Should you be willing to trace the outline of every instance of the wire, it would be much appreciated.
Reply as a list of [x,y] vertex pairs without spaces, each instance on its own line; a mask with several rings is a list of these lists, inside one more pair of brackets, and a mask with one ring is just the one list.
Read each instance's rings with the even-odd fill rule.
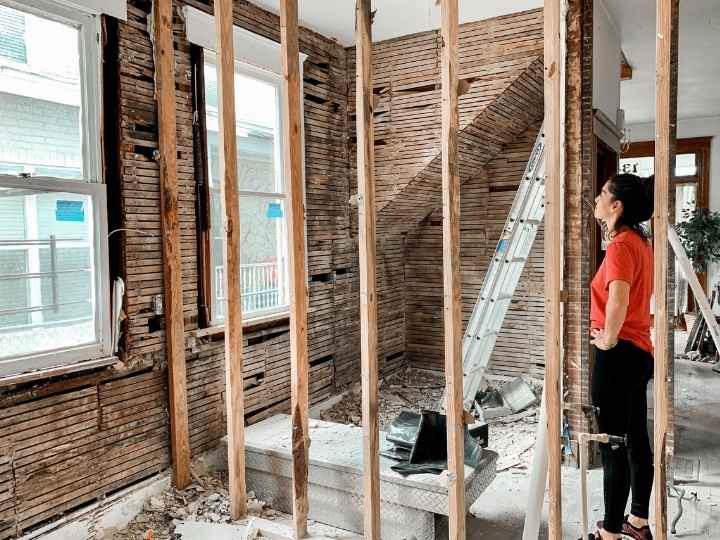
[[130,231],[142,234],[143,235],[151,237],[156,237],[160,236],[154,233],[150,233],[142,230],[130,228],[117,228],[108,233],[107,237],[110,238],[110,235],[111,236],[117,232],[126,231]]

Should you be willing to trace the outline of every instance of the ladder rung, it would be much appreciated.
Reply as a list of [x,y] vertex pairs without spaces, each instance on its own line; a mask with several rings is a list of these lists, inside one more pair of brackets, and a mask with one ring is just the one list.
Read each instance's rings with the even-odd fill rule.
[[500,301],[512,299],[513,295],[514,294],[508,293],[502,293],[495,298],[496,301]]
[[523,263],[527,261],[527,258],[525,257],[514,257],[510,259],[506,259],[506,262],[511,263]]
[[531,225],[539,225],[541,222],[541,220],[537,219],[527,219],[523,221],[523,223]]

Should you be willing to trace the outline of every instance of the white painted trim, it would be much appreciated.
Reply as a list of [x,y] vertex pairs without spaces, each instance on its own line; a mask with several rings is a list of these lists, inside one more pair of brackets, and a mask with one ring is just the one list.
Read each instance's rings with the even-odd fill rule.
[[[278,91],[278,114],[276,127],[276,140],[275,159],[278,164],[277,173],[281,175],[282,192],[262,192],[240,191],[240,197],[249,196],[287,201],[288,188],[287,180],[284,176],[284,154],[282,147],[283,120],[286,116],[284,108],[287,101],[284,97],[285,87],[282,83],[281,49],[280,44],[234,26],[235,72],[262,80],[276,87]],[[283,219],[280,235],[280,250],[285,256],[278,270],[282,275],[282,284],[281,297],[283,305],[273,309],[253,314],[253,318],[265,316],[269,314],[287,313],[289,305],[289,268],[288,219]],[[209,32],[204,38],[208,44],[194,42],[206,49],[205,62],[217,67],[214,18],[196,9],[185,6],[185,11],[188,39],[193,42],[190,37],[191,18],[196,17],[204,26],[204,31]],[[238,41],[238,31],[265,42],[266,54],[272,49],[272,57],[277,59],[277,66],[271,65],[267,56],[252,56],[248,49],[244,49],[243,41]],[[302,146],[304,150],[304,120],[303,63],[307,55],[300,53],[300,84],[301,126]],[[212,304],[210,325],[223,327],[225,318],[214,317]],[[305,153],[303,150],[302,170],[303,186],[305,186]],[[211,279],[213,294],[216,289],[214,270]],[[305,264],[307,274],[308,262],[308,255],[306,250]],[[305,233],[307,239],[307,220],[305,220]],[[304,189],[303,198],[305,207],[306,192]],[[196,13],[189,15],[190,9]],[[242,51],[247,54],[238,54]],[[196,25],[195,30],[200,30]]]
[[16,9],[27,9],[28,6],[36,6],[41,13],[45,11],[52,11],[56,8],[75,10],[79,10],[86,14],[95,15],[106,14],[125,21],[127,20],[127,0],[26,0],[24,1],[8,0],[7,4],[15,4]]
[[[236,61],[278,74],[282,74],[281,51],[280,44],[274,41],[237,26],[233,26],[234,53]],[[189,42],[201,46],[206,49],[215,51],[217,46],[215,21],[213,16],[190,6],[183,6],[186,28],[186,35]],[[300,69],[308,55],[300,52]]]
[[25,372],[111,356],[110,307],[109,258],[108,244],[106,187],[102,184],[94,183],[86,183],[44,178],[26,178],[21,179],[0,175],[0,186],[44,192],[62,192],[83,194],[90,197],[92,206],[95,277],[95,323],[97,342],[70,348],[44,351],[38,354],[4,359],[0,361],[0,376],[20,374]]

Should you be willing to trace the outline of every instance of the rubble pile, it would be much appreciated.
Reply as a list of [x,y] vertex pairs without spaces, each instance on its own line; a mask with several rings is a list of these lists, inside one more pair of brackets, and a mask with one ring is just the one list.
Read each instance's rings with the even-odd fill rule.
[[[229,511],[229,497],[226,474],[214,473],[206,475],[192,475],[193,481],[185,490],[169,489],[161,494],[150,498],[146,503],[144,509],[124,530],[115,532],[112,537],[113,540],[175,540],[173,520],[183,520],[223,524],[232,522]],[[248,492],[248,515],[272,520],[280,514],[263,501],[257,500],[252,492]]]
[[[380,430],[386,431],[392,422],[402,410],[411,410],[417,412],[424,410],[439,410],[439,406],[442,400],[444,389],[443,375],[410,368],[406,368],[381,379],[379,386],[379,416]],[[321,420],[345,424],[362,425],[361,392],[359,385],[355,385],[349,389],[338,403],[320,413]]]

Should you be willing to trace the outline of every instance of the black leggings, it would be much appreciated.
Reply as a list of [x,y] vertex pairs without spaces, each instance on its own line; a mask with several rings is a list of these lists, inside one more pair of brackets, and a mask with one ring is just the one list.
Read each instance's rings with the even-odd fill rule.
[[605,351],[596,348],[596,359],[592,374],[591,390],[593,405],[599,409],[598,422],[600,432],[620,436],[627,436],[627,445],[613,446],[609,444],[600,444],[604,473],[604,494],[605,510],[603,528],[610,533],[621,533],[627,499],[632,485],[632,500],[631,513],[637,517],[647,519],[649,514],[649,503],[653,479],[653,462],[647,426],[647,384],[653,374],[653,356],[628,341],[621,340],[612,349]]

